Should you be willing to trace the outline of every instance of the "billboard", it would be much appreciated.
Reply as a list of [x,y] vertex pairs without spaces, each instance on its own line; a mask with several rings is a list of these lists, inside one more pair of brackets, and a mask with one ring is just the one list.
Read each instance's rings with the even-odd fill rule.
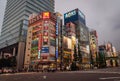
[[50,45],[52,46],[56,46],[55,38],[54,40],[52,39],[50,39]]
[[53,55],[55,55],[55,47],[54,46],[50,46],[50,51],[49,49],[50,52],[49,53]]
[[42,47],[41,51],[41,55],[42,57],[50,55],[49,54],[49,47]]
[[75,24],[75,21],[78,21],[84,24],[85,26],[86,24],[85,20],[85,16],[79,9],[75,9],[73,10],[68,12],[64,14],[64,24],[65,24],[69,22],[74,22]]
[[72,40],[69,38],[64,36],[63,39],[63,44],[64,46],[63,47],[64,51],[67,51],[72,49]]
[[32,41],[32,47],[34,47],[38,46],[38,38],[33,40]]

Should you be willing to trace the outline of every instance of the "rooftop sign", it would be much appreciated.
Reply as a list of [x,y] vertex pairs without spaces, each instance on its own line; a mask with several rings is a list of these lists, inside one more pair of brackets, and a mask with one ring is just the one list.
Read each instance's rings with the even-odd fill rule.
[[70,12],[69,12],[64,15],[66,19],[67,18],[68,18],[72,16],[76,15],[76,11],[74,10]]

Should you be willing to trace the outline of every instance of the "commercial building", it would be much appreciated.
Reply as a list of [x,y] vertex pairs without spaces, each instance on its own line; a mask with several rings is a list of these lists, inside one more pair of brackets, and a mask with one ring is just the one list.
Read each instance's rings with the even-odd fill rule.
[[[68,12],[64,14],[64,23],[66,28],[64,29],[68,32],[66,32],[66,36],[71,37],[73,37],[75,39],[75,43],[72,43],[77,45],[76,46],[78,56],[79,56],[81,57],[78,57],[82,59],[80,65],[81,63],[81,67],[85,68],[85,67],[90,65],[90,57],[89,42],[89,33],[88,29],[86,25],[85,16],[79,9],[75,9],[73,10]],[[74,45],[73,45],[72,49],[74,52],[73,48],[74,50]]]
[[50,67],[55,67],[56,63],[57,63],[58,53],[58,36],[57,38],[58,32],[58,28],[59,26],[57,25],[61,23],[58,20],[57,22],[57,17],[56,13],[47,12],[43,12],[33,17],[30,17],[28,30],[27,37],[26,51],[25,55],[24,68],[27,69],[42,69]]
[[106,66],[109,67],[113,67],[118,66],[118,55],[117,55],[115,47],[111,44],[113,43],[107,42],[109,43],[106,43],[105,47],[106,45]]
[[91,64],[95,67],[99,66],[98,65],[97,61],[98,55],[98,36],[96,30],[90,30],[90,37],[89,35],[90,41],[90,46],[91,60]]
[[[106,66],[106,46],[104,45],[100,45],[99,48],[99,56],[96,60],[97,62],[97,67],[101,68],[105,68]],[[99,66],[98,67],[98,65],[99,65]]]
[[99,58],[98,59],[99,67],[103,67],[101,68],[106,67],[115,67],[119,65],[119,58],[116,52],[115,47],[113,47],[112,43],[109,42],[104,45],[100,45],[99,48]]
[[1,32],[0,41],[0,55],[3,56],[5,52],[6,53],[9,53],[14,56],[16,56],[17,60],[17,68],[18,70],[23,68],[24,57],[25,45],[27,33],[28,25],[28,19],[30,15],[30,14],[37,13],[44,11],[47,11],[54,12],[54,0],[7,0],[7,3],[5,13],[3,24]]

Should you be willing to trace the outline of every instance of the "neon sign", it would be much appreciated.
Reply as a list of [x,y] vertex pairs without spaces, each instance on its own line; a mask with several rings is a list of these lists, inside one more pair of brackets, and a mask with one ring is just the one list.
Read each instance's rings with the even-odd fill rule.
[[48,12],[44,12],[43,15],[43,19],[49,19],[50,17],[50,13]]

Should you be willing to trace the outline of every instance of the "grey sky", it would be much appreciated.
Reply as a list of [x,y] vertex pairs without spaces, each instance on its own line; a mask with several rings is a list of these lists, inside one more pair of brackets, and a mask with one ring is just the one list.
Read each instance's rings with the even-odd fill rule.
[[[90,28],[96,29],[98,33],[99,43],[99,44],[103,44],[103,43],[108,41],[112,42],[115,47],[120,48],[120,35],[119,37],[120,33],[120,0],[55,0],[55,11],[57,11],[63,14],[70,10],[72,10],[76,8],[78,8],[85,14],[86,18],[87,26]],[[0,27],[2,22],[3,16],[4,8],[3,8],[5,4],[4,4],[6,0],[0,0]]]

